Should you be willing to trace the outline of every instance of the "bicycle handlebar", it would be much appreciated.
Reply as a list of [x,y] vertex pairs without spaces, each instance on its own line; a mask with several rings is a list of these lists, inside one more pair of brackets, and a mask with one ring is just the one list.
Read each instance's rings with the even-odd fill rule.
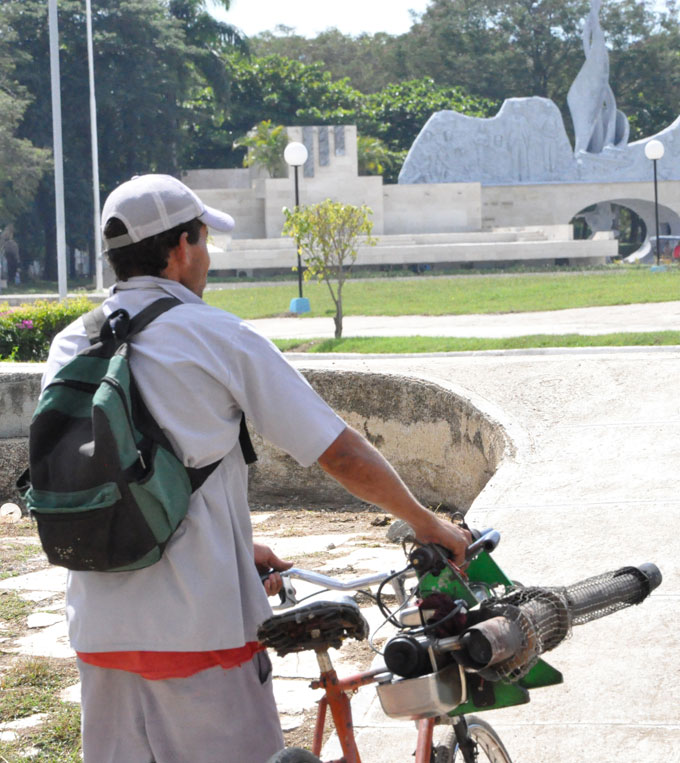
[[[280,603],[278,609],[293,606],[298,603],[295,589],[289,579],[294,578],[317,585],[321,588],[339,591],[356,591],[377,584],[392,580],[397,599],[401,602],[404,596],[403,587],[404,580],[415,575],[417,570],[409,569],[399,572],[392,571],[377,573],[348,581],[344,581],[316,572],[295,567],[280,572],[284,586],[279,593]],[[490,552],[494,550],[500,541],[500,533],[490,528],[483,531],[472,530],[474,541],[467,547],[465,557],[468,562],[482,551]],[[450,557],[450,552],[446,549],[435,544],[425,544],[422,548],[437,549],[442,556]],[[263,582],[275,570],[270,570],[260,575]]]
[[[355,591],[368,586],[380,583],[397,574],[394,570],[387,573],[378,573],[347,581],[342,581],[336,578],[312,571],[294,567],[281,573],[282,578],[295,578],[318,585],[324,588],[341,591]],[[410,576],[405,571],[404,576]]]

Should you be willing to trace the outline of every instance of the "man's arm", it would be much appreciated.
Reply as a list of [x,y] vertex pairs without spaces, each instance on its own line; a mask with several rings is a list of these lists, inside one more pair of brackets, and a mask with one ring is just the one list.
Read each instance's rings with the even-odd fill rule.
[[386,459],[356,431],[347,427],[317,460],[320,466],[352,494],[387,511],[410,524],[420,542],[436,542],[452,551],[456,562],[461,565],[464,561],[465,550],[472,540],[469,532],[455,525],[442,521],[418,502]]

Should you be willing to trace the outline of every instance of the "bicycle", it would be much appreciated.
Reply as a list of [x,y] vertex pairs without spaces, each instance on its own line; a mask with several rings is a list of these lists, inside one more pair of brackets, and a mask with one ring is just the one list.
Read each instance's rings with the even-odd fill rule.
[[[294,567],[283,574],[284,586],[281,593],[281,611],[263,623],[258,632],[259,641],[282,656],[309,649],[315,650],[321,674],[310,686],[325,691],[319,702],[311,751],[293,747],[279,751],[267,763],[319,763],[327,712],[329,708],[344,757],[327,763],[362,763],[353,731],[350,694],[367,685],[375,684],[383,712],[390,718],[417,720],[415,763],[475,763],[483,759],[493,763],[513,763],[495,729],[474,713],[529,702],[529,690],[561,683],[562,674],[539,656],[555,648],[570,634],[571,628],[643,601],[662,581],[660,570],[650,563],[606,573],[566,587],[524,587],[511,581],[490,556],[500,539],[499,532],[489,530],[477,534],[466,555],[468,562],[464,571],[452,562],[446,550],[432,544],[404,543],[408,563],[404,569],[345,581]],[[366,639],[369,628],[355,600],[348,596],[339,601],[298,602],[291,578],[302,579],[324,588],[342,591],[362,590],[377,584],[376,603],[387,620],[399,630],[383,647],[384,665],[344,678],[338,677],[328,653],[329,647],[339,648],[347,638]],[[384,588],[391,583],[398,606],[392,611],[387,604]],[[444,724],[447,732],[442,742],[434,742],[434,728]],[[409,592],[406,583],[412,576],[418,579]]]

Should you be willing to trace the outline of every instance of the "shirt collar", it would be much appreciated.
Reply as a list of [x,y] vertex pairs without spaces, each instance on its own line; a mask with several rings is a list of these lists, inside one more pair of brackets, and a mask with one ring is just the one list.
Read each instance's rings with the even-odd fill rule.
[[149,276],[138,276],[129,278],[127,281],[116,282],[109,290],[109,297],[118,292],[140,289],[150,289],[163,291],[185,303],[204,304],[203,300],[180,283],[176,281],[159,277]]

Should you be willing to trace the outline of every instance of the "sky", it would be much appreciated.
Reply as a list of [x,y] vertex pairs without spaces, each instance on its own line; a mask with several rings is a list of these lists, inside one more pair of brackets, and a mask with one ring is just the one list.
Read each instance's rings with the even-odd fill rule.
[[[229,12],[215,8],[215,16],[237,27],[249,37],[266,30],[272,31],[280,24],[294,28],[298,34],[308,37],[313,37],[330,27],[337,27],[342,33],[355,36],[363,33],[386,32],[390,34],[400,34],[409,30],[412,20],[409,9],[421,14],[429,4],[429,0],[232,0]],[[656,7],[664,7],[664,0],[656,0]]]
[[286,0],[231,0],[230,10],[226,12],[215,9],[215,16],[241,29],[246,35],[250,36],[265,30],[273,30],[280,24],[295,28],[298,34],[308,37],[313,37],[330,27],[337,27],[343,34],[356,35],[365,32],[373,34],[380,31],[392,34],[400,34],[408,31],[412,23],[409,8],[422,14],[430,0]]

